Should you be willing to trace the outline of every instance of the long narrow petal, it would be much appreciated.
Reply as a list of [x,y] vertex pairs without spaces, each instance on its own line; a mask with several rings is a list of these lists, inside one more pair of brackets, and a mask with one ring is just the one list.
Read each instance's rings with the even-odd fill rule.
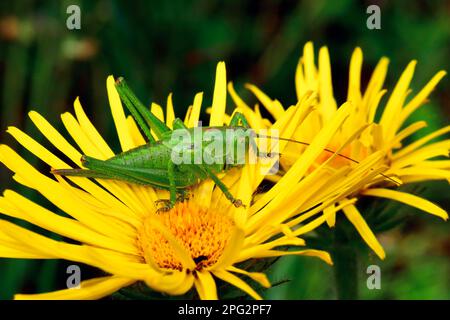
[[384,131],[384,138],[392,137],[397,129],[396,125],[393,125],[393,121],[396,121],[400,115],[402,108],[402,103],[404,99],[406,91],[407,93],[409,86],[412,79],[417,61],[414,60],[409,63],[407,67],[402,74],[397,83],[387,103],[381,118],[380,123],[383,127]]
[[407,155],[416,150],[425,144],[434,139],[449,132],[450,132],[450,125],[449,125],[431,133],[425,136],[403,148],[397,152],[393,155],[393,159],[398,159]]
[[98,233],[91,229],[83,225],[76,220],[57,215],[38,205],[13,191],[6,190],[3,198],[0,198],[0,212],[13,217],[25,220],[38,226],[66,237],[88,244],[126,253],[138,254],[138,250],[129,238],[129,242],[121,240],[117,240]]
[[403,123],[410,115],[412,113],[425,102],[428,96],[436,86],[442,78],[446,75],[446,71],[440,71],[434,76],[410,102],[406,105],[401,114],[400,123]]
[[195,283],[200,297],[203,300],[218,300],[216,284],[210,272],[206,271],[201,271],[196,273],[197,277],[197,279],[195,279]]
[[158,273],[148,265],[140,262],[140,257],[124,254],[86,245],[76,245],[54,240],[31,231],[4,220],[0,220],[0,239],[6,237],[16,248],[23,247],[25,252],[35,253],[48,259],[63,259],[88,264],[103,270],[109,273],[127,277],[133,274],[133,278],[143,280]]
[[378,188],[373,189],[368,189],[362,192],[362,194],[369,196],[381,197],[398,201],[417,208],[424,211],[442,218],[442,219],[446,220],[448,219],[448,215],[446,211],[429,201],[420,197],[407,193],[388,189]]
[[283,114],[285,110],[279,102],[275,100],[273,100],[264,93],[257,87],[251,84],[246,84],[246,88],[252,92],[267,110],[274,118],[276,120],[280,118]]
[[74,108],[77,119],[80,124],[80,126],[95,146],[99,149],[106,158],[114,156],[114,153],[94,126],[85,113],[82,107],[78,97],[77,98],[74,103]]
[[314,60],[314,50],[313,43],[310,41],[305,44],[303,52],[304,64],[305,79],[309,90],[317,90],[317,71]]
[[359,103],[361,99],[361,92],[360,88],[361,82],[361,71],[363,58],[362,54],[362,50],[358,47],[357,47],[352,54],[349,72],[349,84],[348,88],[347,101],[350,101],[355,104]]
[[[152,102],[150,108],[151,113],[156,116],[156,118],[164,122],[164,112],[162,108],[159,104]],[[158,140],[158,138],[154,130],[152,128],[151,132],[155,140]]]
[[218,270],[213,272],[215,276],[231,284],[240,289],[248,294],[253,298],[256,300],[262,300],[262,297],[253,289],[246,283],[242,280],[236,276],[229,272],[224,270]]
[[[60,151],[76,164],[81,167],[81,154],[45,119],[39,114],[33,111],[29,113],[31,119],[40,132]],[[135,213],[116,198],[102,188],[93,183],[89,179],[72,177],[70,180],[75,182],[86,191],[90,193],[96,198],[109,205],[114,204],[118,209],[121,212],[125,211],[131,215]],[[20,138],[16,135],[13,136],[25,147],[42,160],[54,168],[72,168],[61,161],[55,160],[55,156],[50,156],[48,151],[34,141],[28,139],[26,135],[22,134]]]
[[189,120],[188,121],[188,127],[195,127],[198,125],[200,114],[203,97],[203,93],[197,93],[194,98],[192,109]]
[[39,192],[63,211],[102,234],[115,235],[118,230],[114,220],[110,219],[100,214],[96,211],[87,203],[80,202],[79,199],[75,198],[76,193],[72,193],[59,183],[43,175],[11,149],[4,145],[0,145],[0,161],[4,163],[7,167],[26,181],[26,186],[31,187]]
[[102,298],[108,296],[124,287],[132,284],[135,280],[127,278],[115,276],[109,276],[107,277],[97,278],[80,282],[80,288],[74,288],[61,290],[47,293],[35,294],[16,294],[14,297],[15,300],[93,300]]
[[126,151],[136,147],[127,126],[126,119],[123,107],[121,102],[120,97],[115,87],[115,81],[112,75],[107,78],[107,89],[109,102],[116,129],[121,146],[123,151]]
[[174,106],[173,105],[172,93],[171,92],[168,96],[167,100],[166,109],[166,125],[171,129],[173,129],[173,122],[175,118]]
[[127,121],[128,127],[134,143],[137,146],[141,146],[145,144],[147,143],[139,130],[139,129],[136,122],[132,116],[131,115],[127,117]]
[[383,260],[386,256],[383,248],[362,216],[357,208],[353,205],[350,205],[343,208],[344,213],[349,220],[355,227],[358,232],[371,249]]
[[381,90],[387,73],[389,61],[386,57],[382,57],[378,63],[373,72],[364,95],[362,103],[365,106],[370,110],[367,119],[369,123],[373,121],[381,98],[385,91]]
[[229,239],[225,248],[222,254],[219,258],[217,262],[209,270],[218,269],[224,269],[234,263],[236,258],[236,252],[241,252],[243,245],[245,236],[243,231],[237,228],[236,228]]
[[350,104],[346,103],[340,107],[332,119],[316,137],[311,144],[279,182],[266,193],[252,206],[251,210],[255,212],[257,211],[267,204],[276,194],[280,194],[284,190],[289,190],[292,186],[292,184],[299,180],[306,172],[313,162],[328,144],[334,134],[342,124],[345,118],[348,116],[352,109]]
[[272,250],[268,250],[262,251],[253,256],[253,258],[264,258],[277,257],[295,255],[302,255],[307,256],[316,257],[322,260],[328,264],[331,265],[333,264],[332,260],[328,252],[320,250],[308,249],[304,249],[306,250],[286,251]]
[[321,102],[321,107],[323,110],[323,116],[326,120],[330,119],[333,114],[337,108],[336,102],[334,98],[333,91],[332,79],[330,61],[328,49],[327,47],[322,47],[319,51],[319,90]]
[[226,106],[227,85],[226,78],[226,70],[224,62],[219,62],[216,69],[216,75],[214,91],[212,106],[210,122],[210,126],[222,126],[224,122],[224,117]]

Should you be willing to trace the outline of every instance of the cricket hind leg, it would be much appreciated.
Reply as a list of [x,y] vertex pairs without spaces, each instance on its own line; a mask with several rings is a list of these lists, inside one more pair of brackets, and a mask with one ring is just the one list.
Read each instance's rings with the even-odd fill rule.
[[84,156],[82,162],[85,167],[96,170],[104,170],[108,172],[112,172],[116,177],[116,179],[120,179],[128,182],[146,185],[150,185],[157,188],[168,189],[170,192],[170,199],[160,199],[155,202],[156,206],[158,207],[157,212],[170,210],[175,205],[179,198],[178,195],[182,191],[177,189],[175,178],[175,167],[172,161],[168,161],[167,168],[163,173],[167,175],[169,184],[167,186],[157,185],[155,181],[151,182],[148,177],[143,176],[139,177],[129,168],[124,168],[118,169],[116,165],[110,163]]
[[92,158],[87,156],[83,156],[81,160],[82,164],[86,169],[52,169],[51,172],[52,174],[64,176],[73,176],[89,178],[97,179],[116,180],[139,185],[147,185],[146,181],[141,180],[129,175],[123,173],[107,165],[104,161]]
[[99,179],[113,179],[113,177],[104,173],[101,173],[94,170],[76,169],[51,169],[50,173],[54,175],[80,177]]

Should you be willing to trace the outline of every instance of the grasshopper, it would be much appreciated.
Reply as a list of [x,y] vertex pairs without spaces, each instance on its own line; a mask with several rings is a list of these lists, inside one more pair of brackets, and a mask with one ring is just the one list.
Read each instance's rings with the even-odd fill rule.
[[[136,121],[142,131],[148,139],[148,143],[144,145],[116,155],[104,161],[83,155],[81,161],[84,169],[55,169],[51,172],[56,175],[73,176],[79,176],[98,179],[113,179],[135,184],[150,186],[170,191],[170,200],[159,200],[166,204],[165,209],[169,209],[175,205],[179,195],[183,196],[189,188],[208,178],[212,179],[234,206],[239,207],[243,205],[241,200],[235,198],[227,187],[216,174],[244,165],[250,146],[257,154],[261,154],[256,146],[255,137],[266,138],[273,138],[268,136],[256,135],[249,125],[244,115],[238,112],[234,113],[228,126],[216,127],[204,127],[200,129],[205,133],[213,129],[219,133],[219,141],[224,150],[228,144],[232,146],[231,162],[229,153],[215,154],[209,155],[217,161],[210,163],[193,161],[196,154],[201,153],[210,146],[211,141],[202,140],[200,144],[196,144],[191,138],[180,146],[191,161],[180,163],[174,163],[172,156],[175,147],[180,147],[179,142],[173,140],[174,132],[178,130],[185,133],[189,137],[195,137],[194,128],[187,128],[180,118],[173,119],[172,130],[146,108],[126,84],[122,77],[116,81],[116,88],[121,99]],[[239,143],[245,146],[244,158],[235,155],[236,147]],[[324,149],[324,151],[335,154],[355,163],[360,163],[353,159],[329,149]],[[278,137],[276,139],[307,145],[310,143]],[[226,134],[227,130],[234,132],[231,142]],[[151,129],[155,134],[159,140],[152,138]],[[381,173],[386,179],[393,180]]]
[[[148,139],[148,143],[144,145],[116,155],[104,161],[83,155],[81,161],[84,168],[89,169],[55,169],[51,171],[53,174],[67,176],[79,176],[100,179],[113,179],[135,184],[146,185],[170,191],[170,201],[164,200],[167,209],[173,207],[177,200],[179,194],[183,195],[187,189],[208,178],[212,179],[234,206],[238,207],[242,206],[242,201],[234,197],[224,183],[218,178],[217,174],[235,167],[241,166],[245,160],[233,156],[234,162],[229,160],[229,154],[211,155],[216,161],[210,164],[206,163],[185,163],[175,164],[171,157],[175,143],[172,138],[175,130],[185,132],[187,136],[194,137],[194,128],[187,128],[181,119],[177,118],[173,121],[172,130],[145,107],[126,84],[122,77],[116,80],[116,88],[121,99],[136,121],[142,131]],[[214,129],[220,134],[220,138],[224,148],[230,143],[234,146],[238,143],[244,143],[248,150],[251,144],[256,149],[256,143],[251,137],[251,130],[243,114],[235,113],[230,121],[229,126],[217,127],[204,127],[200,129],[204,132]],[[197,152],[207,148],[211,141],[202,141],[200,145],[195,145],[194,141],[189,140],[182,145],[183,149],[192,160]],[[227,141],[226,130],[234,131],[233,141]],[[152,138],[151,129],[155,134],[159,140]]]

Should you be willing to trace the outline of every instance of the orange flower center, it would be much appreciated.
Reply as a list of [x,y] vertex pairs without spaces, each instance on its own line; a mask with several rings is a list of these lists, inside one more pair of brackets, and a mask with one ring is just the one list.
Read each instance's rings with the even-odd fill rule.
[[[226,213],[203,208],[191,201],[186,202],[179,202],[173,208],[166,212],[162,212],[151,218],[157,219],[170,233],[174,238],[187,252],[196,264],[196,270],[198,270],[214,265],[222,254],[234,227],[234,222],[230,219]],[[179,270],[183,269],[182,263],[172,245],[164,235],[154,227],[152,227],[152,220],[147,218],[138,238],[144,259],[150,264],[155,264],[159,267],[164,269]]]

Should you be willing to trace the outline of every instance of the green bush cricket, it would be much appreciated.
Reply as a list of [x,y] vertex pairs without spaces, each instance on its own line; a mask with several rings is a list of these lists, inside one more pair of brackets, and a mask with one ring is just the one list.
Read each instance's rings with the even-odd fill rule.
[[[116,81],[116,88],[121,99],[136,121],[142,131],[148,139],[148,143],[144,145],[119,154],[107,160],[100,160],[84,155],[82,159],[82,165],[87,169],[60,169],[52,170],[53,174],[68,176],[80,176],[89,178],[118,180],[134,184],[146,185],[170,191],[170,201],[166,202],[168,208],[174,207],[179,194],[183,195],[187,189],[197,184],[201,181],[210,178],[220,188],[228,200],[237,207],[242,206],[242,201],[235,198],[225,184],[218,178],[217,174],[245,164],[246,157],[251,146],[255,154],[260,154],[255,141],[254,137],[269,138],[275,138],[254,134],[243,114],[236,112],[232,117],[228,126],[218,127],[201,127],[202,133],[207,133],[213,130],[218,134],[218,142],[224,150],[231,145],[233,151],[219,154],[213,152],[208,155],[214,160],[210,163],[203,161],[195,162],[195,157],[199,154],[203,154],[210,146],[212,140],[201,140],[199,144],[195,142],[195,128],[187,128],[181,119],[177,118],[173,121],[172,130],[147,109],[139,100],[126,84],[122,77]],[[181,148],[183,153],[190,160],[180,163],[173,161],[174,147]],[[181,144],[174,136],[175,132],[184,134],[189,138]],[[325,148],[324,151],[336,154],[355,163],[360,162]],[[307,145],[307,143],[285,138],[275,137],[277,139]],[[240,156],[236,155],[238,145],[244,146],[245,152]],[[152,129],[158,139],[156,141],[151,133]],[[230,138],[227,134],[230,130],[233,134]]]
[[[189,137],[195,137],[194,128],[187,128],[181,119],[177,118],[173,121],[173,131],[155,116],[141,103],[121,77],[116,82],[116,87],[121,99],[136,121],[148,140],[147,144],[119,154],[105,161],[92,158],[85,155],[81,158],[83,166],[87,169],[60,169],[52,170],[53,174],[68,176],[78,176],[101,179],[114,179],[134,184],[147,185],[162,189],[170,190],[170,199],[169,208],[173,206],[176,202],[178,194],[184,194],[185,190],[203,180],[210,178],[222,191],[227,198],[237,207],[242,206],[242,201],[234,197],[224,183],[217,177],[217,173],[224,171],[243,164],[243,159],[238,159],[233,156],[234,161],[229,161],[229,154],[211,155],[216,161],[212,163],[176,163],[172,162],[173,148],[180,141],[174,141],[173,136],[175,131],[185,133]],[[256,143],[252,140],[251,131],[245,118],[241,113],[235,113],[228,126],[218,127],[204,127],[200,129],[205,133],[213,128],[219,133],[224,150],[230,142],[234,147],[238,142],[256,147]],[[198,153],[207,148],[211,141],[203,141],[198,146],[190,139],[182,145],[184,154],[193,159]],[[234,131],[233,141],[229,141],[226,136],[226,130]],[[151,133],[151,129],[159,139],[156,142]]]

